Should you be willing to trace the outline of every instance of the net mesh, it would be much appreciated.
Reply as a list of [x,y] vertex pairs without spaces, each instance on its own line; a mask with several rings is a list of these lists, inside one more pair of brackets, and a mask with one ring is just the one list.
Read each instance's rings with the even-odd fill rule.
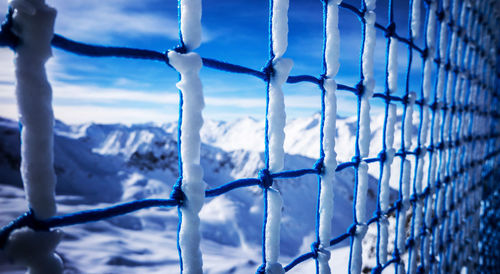
[[[338,3],[339,7],[351,12],[359,18],[362,38],[359,82],[355,87],[338,83],[334,91],[352,93],[357,99],[357,133],[353,144],[355,151],[351,161],[333,165],[336,172],[348,168],[355,169],[353,212],[353,223],[344,234],[334,235],[326,243],[321,235],[324,215],[322,194],[326,193],[325,170],[332,167],[332,163],[324,160],[336,154],[324,149],[325,126],[332,122],[328,117],[329,96],[325,83],[330,80],[327,48],[329,11],[329,1],[323,0],[324,33],[323,70],[321,75],[298,75],[285,78],[288,84],[308,82],[316,85],[321,92],[321,149],[318,160],[313,167],[296,170],[275,171],[270,166],[273,150],[270,144],[272,121],[269,111],[271,98],[269,94],[276,72],[276,54],[273,48],[273,10],[274,0],[270,0],[269,58],[264,69],[259,70],[208,58],[202,58],[203,66],[259,78],[267,83],[265,153],[265,169],[261,170],[256,178],[243,178],[204,192],[206,197],[215,197],[236,189],[258,185],[263,189],[264,213],[262,243],[263,262],[256,272],[270,272],[270,264],[277,264],[272,245],[276,244],[271,232],[267,233],[276,217],[268,214],[273,194],[273,180],[299,177],[309,174],[317,174],[319,183],[316,240],[311,246],[311,251],[298,257],[284,267],[286,272],[308,259],[316,259],[317,271],[322,270],[322,260],[329,258],[329,249],[344,241],[350,241],[349,271],[357,273],[368,270],[362,267],[362,241],[369,227],[376,226],[376,265],[370,270],[376,274],[391,266],[398,272],[460,272],[464,266],[474,272],[493,272],[499,268],[499,189],[497,169],[500,155],[500,123],[498,81],[500,73],[497,63],[498,53],[498,32],[495,28],[500,21],[491,1],[410,1],[408,30],[406,34],[395,27],[393,2],[389,2],[387,26],[373,20],[374,1],[362,1],[360,9],[347,3]],[[16,229],[28,226],[36,231],[100,220],[150,207],[183,207],[187,198],[182,189],[182,172],[169,199],[143,199],[96,210],[83,211],[42,220],[36,219],[31,210],[2,228],[0,232],[0,246],[5,246],[10,233]],[[168,53],[124,47],[109,47],[79,43],[56,34],[51,42],[53,46],[76,54],[97,57],[117,57],[145,59],[169,63]],[[386,71],[383,92],[373,92],[373,36],[376,29],[386,36]],[[370,143],[369,106],[374,100],[380,100],[385,106],[382,144]],[[377,207],[371,218],[364,218],[368,166],[379,165]],[[396,96],[394,78],[398,72],[395,49],[398,44],[406,45],[408,60],[405,75],[405,88],[400,96]],[[11,32],[13,10],[9,10],[0,32],[0,44],[14,49],[20,40]],[[395,203],[389,203],[388,194],[390,176],[399,178],[399,194]],[[424,25],[424,48],[414,43],[420,20]],[[412,63],[421,62],[422,66],[420,77],[410,80]],[[400,132],[394,130],[396,108],[402,112]],[[190,52],[180,36],[181,45],[172,50],[181,54]],[[410,127],[414,122],[412,117],[418,117],[417,123],[416,144],[412,144],[414,134]],[[390,174],[391,166],[396,160],[401,162],[399,173]],[[415,93],[410,88],[410,81],[422,83]],[[183,105],[181,99],[178,129],[182,126]],[[368,149],[379,152],[376,157],[368,157]],[[394,226],[394,238],[388,237],[389,226]],[[402,139],[399,147],[393,147],[395,137]],[[178,245],[181,265],[183,270],[182,246]],[[179,148],[179,170],[182,171],[182,156]],[[420,5],[425,6],[425,14],[420,15]]]

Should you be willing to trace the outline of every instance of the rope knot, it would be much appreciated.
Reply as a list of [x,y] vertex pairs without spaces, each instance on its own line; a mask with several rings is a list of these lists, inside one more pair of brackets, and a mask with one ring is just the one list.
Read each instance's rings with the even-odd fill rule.
[[384,163],[387,159],[387,154],[385,150],[383,150],[378,154],[378,158],[379,158],[381,163]]
[[355,155],[357,156],[352,157],[352,162],[354,163],[355,167],[358,167],[361,162],[361,156],[359,155]]
[[364,89],[363,80],[360,81],[356,84],[357,94],[360,98],[363,95],[364,91]]
[[423,152],[426,151],[421,148],[422,147],[417,147],[414,151],[414,153],[417,157],[421,157],[423,156]]
[[425,47],[421,54],[421,56],[424,60],[428,58],[427,57],[429,56],[429,51],[430,51],[428,47]]
[[26,226],[36,231],[49,231],[50,229],[50,227],[44,222],[38,219],[37,218],[35,212],[30,208],[26,215]]
[[311,250],[313,254],[313,258],[316,259],[319,257],[326,259],[327,262],[330,258],[330,252],[327,250],[319,246],[319,242],[315,242],[311,244]]
[[400,253],[400,252],[398,248],[396,247],[393,253],[393,258],[398,265],[401,260]]
[[445,15],[445,14],[444,10],[440,10],[442,11],[436,12],[437,19],[440,21],[442,21],[444,19]]
[[184,54],[188,52],[188,50],[186,46],[182,41],[181,44],[180,44],[173,49],[175,52],[179,53]]
[[179,205],[182,205],[185,199],[185,195],[183,192],[181,187],[182,177],[178,177],[177,181],[173,187],[172,191],[170,195],[170,198],[173,199],[178,202]]
[[373,274],[377,274],[382,273],[382,269],[383,271],[382,265],[378,264],[372,269],[371,273]]
[[318,174],[323,174],[324,172],[324,156],[320,157],[315,163],[314,162],[313,169],[317,170]]
[[262,67],[262,72],[263,72],[265,76],[264,80],[267,82],[268,80],[269,82],[271,78],[274,74],[275,73],[273,65],[272,60],[269,60],[263,68]]
[[256,271],[256,274],[264,274],[265,272],[265,270],[266,266],[264,262],[263,265],[262,263]]
[[347,229],[349,230],[347,230],[349,235],[352,237],[354,237],[356,233],[357,225],[358,224],[354,223]]
[[315,258],[315,260],[318,256],[319,248],[319,242],[313,242],[310,247],[313,254],[313,258]]
[[395,36],[396,23],[392,22],[387,26],[387,32],[386,30],[385,37],[388,38],[394,36]]
[[406,249],[407,249],[414,246],[415,244],[415,239],[413,237],[409,237],[411,238],[408,238],[405,245],[406,245]]
[[404,160],[407,156],[407,151],[403,149],[400,149],[396,154],[403,158]]
[[273,179],[268,169],[261,169],[258,174],[258,178],[260,181],[259,186],[264,189],[271,187],[273,182]]

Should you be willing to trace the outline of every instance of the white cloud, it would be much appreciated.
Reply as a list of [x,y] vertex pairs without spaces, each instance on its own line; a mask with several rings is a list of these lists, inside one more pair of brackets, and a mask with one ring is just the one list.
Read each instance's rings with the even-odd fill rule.
[[138,38],[149,35],[155,35],[164,36],[171,39],[178,39],[178,34],[177,19],[174,13],[174,17],[161,14],[147,12],[155,9],[144,9],[148,5],[152,5],[151,1],[94,0],[76,1],[54,0],[49,3],[59,11],[56,19],[55,32],[62,34],[72,39],[95,43],[103,43],[116,42],[116,38]]
[[56,118],[68,124],[75,124],[93,121],[93,122],[106,123],[119,123],[128,124],[148,122],[157,122],[159,123],[169,121],[173,121],[177,119],[177,115],[172,113],[168,113],[159,109],[129,108],[117,107],[104,107],[92,105],[66,106],[62,105],[54,105],[54,113]]

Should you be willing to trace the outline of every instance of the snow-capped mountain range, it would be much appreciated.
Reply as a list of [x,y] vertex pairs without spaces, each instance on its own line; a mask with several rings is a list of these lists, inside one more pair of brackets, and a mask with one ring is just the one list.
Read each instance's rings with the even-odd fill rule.
[[[167,123],[162,125],[144,124],[127,126],[119,124],[106,125],[98,124],[67,125],[56,121],[55,132],[55,168],[58,179],[57,187],[59,215],[85,209],[108,206],[112,203],[144,198],[167,198],[178,175],[176,123]],[[63,228],[65,238],[58,248],[68,268],[85,273],[138,273],[144,270],[150,273],[171,269],[177,272],[175,236],[178,221],[176,209],[147,209],[136,213],[100,222]],[[235,190],[215,198],[207,199],[201,213],[202,249],[204,253],[206,269],[216,273],[243,273],[254,272],[258,265],[261,240],[263,203],[261,189],[257,186]],[[239,178],[256,177],[263,164],[264,122],[249,117],[231,122],[206,121],[202,131],[201,163],[207,188],[213,188]],[[283,197],[283,216],[281,224],[281,252],[284,262],[308,250],[314,238],[317,191],[317,176],[307,175],[299,178],[276,180],[274,184]],[[0,202],[8,209],[0,213],[0,225],[4,225],[26,210],[19,171],[19,127],[16,121],[0,119]],[[308,117],[287,122],[285,144],[285,170],[312,168],[319,153],[319,113]],[[346,169],[337,173],[335,184],[335,208],[332,223],[332,235],[342,235],[352,222],[353,169]],[[356,118],[339,118],[337,122],[337,153],[339,162],[349,161],[353,155],[356,124]],[[372,214],[376,204],[377,180],[370,175],[367,208],[368,214]],[[382,122],[374,118],[372,125],[372,143],[381,143]],[[236,251],[245,254],[221,266],[226,252],[233,253]],[[0,270],[15,271],[15,267],[6,265],[3,253],[0,257]],[[126,252],[118,252],[118,246],[126,246]],[[103,252],[93,253],[89,250],[98,248]],[[347,246],[349,241],[343,241],[338,247]],[[375,156],[379,151],[371,151]]]

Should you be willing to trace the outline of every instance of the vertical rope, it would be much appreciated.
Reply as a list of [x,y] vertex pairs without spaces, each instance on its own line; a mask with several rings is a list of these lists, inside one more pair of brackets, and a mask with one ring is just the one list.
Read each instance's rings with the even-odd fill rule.
[[321,98],[322,105],[321,110],[320,141],[320,156],[323,166],[318,177],[318,201],[316,230],[318,249],[316,252],[316,261],[317,273],[330,273],[328,262],[331,254],[325,249],[330,246],[331,232],[331,224],[333,216],[333,209],[334,195],[333,188],[335,177],[335,170],[337,166],[335,147],[336,123],[337,109],[336,92],[337,86],[334,79],[337,74],[339,69],[340,41],[340,32],[338,26],[338,6],[341,1],[326,0],[321,2],[323,3],[323,68],[322,81],[320,87],[322,91]]
[[[396,105],[390,103],[389,96],[397,90],[397,75],[398,71],[397,58],[397,45],[396,41],[393,37],[389,36],[386,45],[386,52],[385,95],[386,96],[382,136],[382,150],[380,153],[380,172],[377,193],[377,216],[381,216],[377,223],[376,262],[376,269],[382,269],[383,265],[387,262],[388,242],[388,228],[389,224],[387,216],[387,211],[389,208],[389,196],[390,190],[389,183],[391,175],[391,167],[395,152],[393,147],[396,115]],[[393,1],[391,0],[388,5],[388,29],[395,33],[395,27],[393,9]]]
[[[266,174],[278,172],[282,170],[284,166],[284,140],[285,136],[284,129],[286,121],[286,117],[282,85],[286,82],[293,64],[292,60],[288,59],[282,57],[286,51],[288,44],[288,10],[289,4],[288,0],[270,0],[269,37],[269,59],[265,69],[267,85],[266,94],[265,157]],[[264,209],[265,211],[263,225],[263,263],[257,272],[278,273],[284,270],[278,262],[280,250],[280,225],[282,201],[280,193],[269,185],[264,185]],[[272,178],[268,179],[272,184]]]
[[[423,56],[423,63],[421,97],[423,103],[420,108],[420,120],[418,140],[417,140],[420,151],[420,157],[417,157],[416,164],[415,187],[414,192],[417,196],[422,194],[423,170],[426,163],[427,147],[428,141],[427,141],[430,122],[430,113],[434,111],[426,104],[430,102],[433,61],[435,53],[436,21],[436,9],[437,3],[434,1],[427,4],[427,9],[425,23],[425,41],[426,55]],[[417,215],[414,222],[412,232],[416,238],[420,238],[420,263],[418,267],[419,272],[425,271],[426,267],[429,262],[429,240],[430,238],[428,234],[430,226],[430,215],[431,211],[428,207],[430,206],[428,196],[423,202],[417,201],[415,209]],[[433,182],[427,178],[425,189],[429,194],[433,186]],[[428,157],[428,164],[430,168],[432,162],[433,152],[429,150]],[[411,266],[413,269],[416,265],[416,251],[411,259]]]
[[[9,11],[13,33],[19,38],[19,43],[15,48],[15,71],[16,83],[15,90],[19,116],[21,143],[20,158],[21,156],[20,171],[27,201],[30,209],[29,214],[40,220],[49,218],[55,215],[57,210],[55,190],[57,180],[54,168],[54,115],[52,107],[52,89],[47,77],[45,65],[52,54],[51,43],[57,10],[47,5],[44,0],[26,4],[19,1],[11,1]],[[13,232],[8,239],[9,243],[5,250],[10,260],[15,261],[27,267],[29,273],[63,273],[62,259],[54,252],[63,235],[61,231],[48,229],[41,231],[26,227]]]
[[200,131],[203,124],[202,111],[204,104],[202,86],[199,72],[202,66],[202,60],[200,56],[192,51],[201,44],[201,0],[178,0],[178,13],[180,46],[174,50],[168,52],[169,64],[179,72],[179,81],[176,85],[179,90],[179,108],[178,135],[179,178],[173,189],[171,197],[179,201],[178,211],[179,221],[177,235],[177,248],[179,253],[180,273],[202,273],[202,255],[200,249],[201,236],[199,231],[200,219],[198,215],[204,202],[205,190],[205,184],[203,180],[203,170],[200,164],[200,152],[201,144]]
[[353,209],[355,232],[351,239],[351,246],[349,258],[349,273],[360,273],[362,265],[362,242],[367,230],[366,202],[368,185],[368,164],[361,159],[369,155],[370,139],[371,135],[370,128],[370,116],[369,118],[370,105],[369,101],[373,94],[375,83],[373,72],[374,53],[375,43],[375,21],[376,17],[375,12],[375,0],[362,0],[362,14],[364,15],[362,21],[362,43],[360,73],[361,82],[358,85],[358,125],[356,137],[355,157],[356,165],[353,205]]

